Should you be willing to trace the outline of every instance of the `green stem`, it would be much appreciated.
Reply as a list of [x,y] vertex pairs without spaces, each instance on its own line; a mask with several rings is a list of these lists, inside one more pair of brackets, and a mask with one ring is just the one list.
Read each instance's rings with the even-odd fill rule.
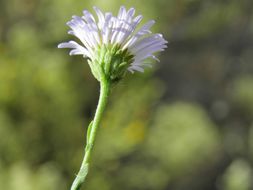
[[98,127],[99,127],[101,119],[107,103],[109,94],[110,92],[110,82],[107,82],[109,81],[105,79],[100,81],[100,94],[98,103],[93,122],[90,125],[88,131],[87,139],[87,143],[85,149],[85,154],[82,162],[81,167],[71,187],[71,190],[79,190],[86,177],[88,173],[88,167],[90,162],[91,154],[95,140],[96,135]]

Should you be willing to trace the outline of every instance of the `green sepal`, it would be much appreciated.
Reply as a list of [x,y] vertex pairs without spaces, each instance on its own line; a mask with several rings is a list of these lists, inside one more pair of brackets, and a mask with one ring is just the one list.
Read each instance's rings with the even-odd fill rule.
[[105,73],[109,73],[110,67],[112,60],[112,55],[110,51],[108,51],[105,55],[104,60],[105,63],[104,67],[104,71]]
[[89,60],[88,59],[88,63],[91,69],[92,73],[97,80],[100,81],[100,76],[99,69],[96,67],[98,67],[97,64]]
[[103,44],[100,49],[98,53],[98,62],[103,68],[104,63],[104,59],[106,52],[107,54],[107,49],[105,45]]

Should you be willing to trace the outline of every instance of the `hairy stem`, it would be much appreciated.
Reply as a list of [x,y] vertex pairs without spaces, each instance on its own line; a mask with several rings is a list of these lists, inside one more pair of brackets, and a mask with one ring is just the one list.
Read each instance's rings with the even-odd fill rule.
[[109,81],[104,79],[105,80],[101,80],[100,85],[100,94],[98,103],[94,118],[94,119],[91,123],[88,128],[87,135],[87,143],[85,149],[85,154],[79,171],[71,187],[71,190],[79,190],[82,184],[85,180],[88,173],[88,169],[90,161],[91,155],[92,150],[94,145],[96,135],[98,127],[99,127],[101,119],[107,103],[109,94],[110,92],[110,83]]

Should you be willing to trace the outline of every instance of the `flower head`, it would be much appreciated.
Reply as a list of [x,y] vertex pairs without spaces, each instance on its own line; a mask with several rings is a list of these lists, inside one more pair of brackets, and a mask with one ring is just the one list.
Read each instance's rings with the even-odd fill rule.
[[100,9],[94,7],[97,17],[97,21],[89,11],[85,10],[84,9],[82,17],[77,16],[73,16],[71,21],[67,22],[67,25],[72,29],[67,33],[74,35],[81,41],[82,45],[81,45],[74,41],[65,42],[58,45],[58,48],[71,48],[70,55],[82,55],[88,58],[88,62],[95,77],[100,81],[102,75],[114,82],[115,81],[121,79],[127,70],[131,72],[138,71],[143,72],[145,66],[150,66],[150,64],[146,61],[152,59],[158,60],[154,55],[154,53],[162,51],[166,48],[166,41],[161,34],[152,34],[150,30],[151,26],[155,23],[152,19],[141,27],[138,26],[142,19],[142,14],[134,17],[135,9],[131,7],[128,11],[124,6],[121,6],[117,16],[113,16],[110,12],[103,13]]

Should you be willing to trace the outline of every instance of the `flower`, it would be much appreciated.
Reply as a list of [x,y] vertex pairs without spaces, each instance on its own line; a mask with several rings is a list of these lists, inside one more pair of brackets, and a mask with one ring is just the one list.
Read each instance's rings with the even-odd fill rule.
[[135,71],[143,72],[145,66],[152,66],[146,61],[153,59],[159,61],[154,55],[154,53],[162,51],[167,47],[166,45],[167,41],[163,38],[162,34],[153,34],[150,30],[151,26],[156,22],[152,19],[141,27],[138,27],[142,19],[142,14],[134,17],[135,9],[131,7],[128,11],[124,6],[121,6],[117,16],[113,16],[110,12],[103,13],[98,7],[93,7],[97,15],[97,21],[89,11],[85,10],[84,9],[82,17],[77,16],[73,16],[71,21],[67,22],[67,25],[72,29],[67,33],[74,35],[81,41],[82,45],[81,45],[74,41],[65,42],[58,45],[58,48],[71,48],[70,55],[81,55],[88,58],[88,62],[95,77],[100,81],[102,73],[112,81],[121,79],[127,70],[133,73]]

